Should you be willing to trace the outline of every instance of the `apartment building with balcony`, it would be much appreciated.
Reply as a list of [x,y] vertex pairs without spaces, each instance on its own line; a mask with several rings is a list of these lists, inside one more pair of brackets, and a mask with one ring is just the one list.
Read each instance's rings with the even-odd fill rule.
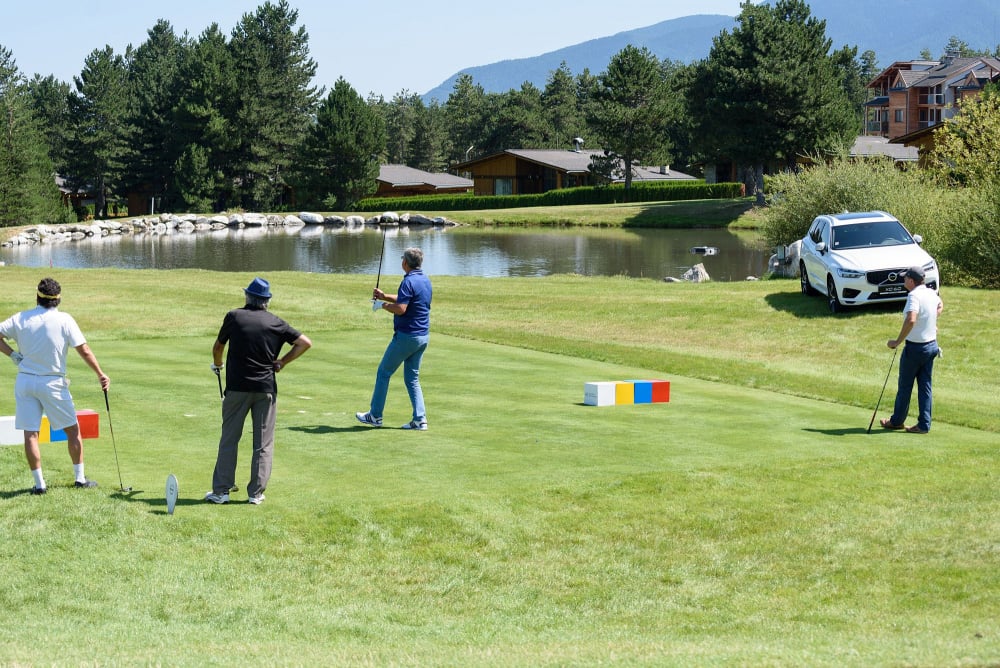
[[947,56],[940,61],[897,61],[880,73],[867,87],[874,95],[865,106],[865,135],[883,137],[894,143],[910,143],[901,139],[930,133],[926,132],[957,114],[962,101],[979,95],[987,83],[1000,81],[1000,60],[993,57],[961,57]]

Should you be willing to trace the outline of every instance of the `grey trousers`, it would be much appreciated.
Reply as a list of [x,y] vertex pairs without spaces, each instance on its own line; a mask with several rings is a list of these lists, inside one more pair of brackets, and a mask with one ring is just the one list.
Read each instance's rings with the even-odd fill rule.
[[263,493],[269,481],[272,466],[276,412],[276,394],[226,391],[222,406],[223,423],[216,465],[213,476],[213,491],[219,494],[228,493],[234,484],[238,454],[238,445],[242,435],[247,414],[251,414],[253,447],[250,478],[246,488],[248,496],[252,497]]

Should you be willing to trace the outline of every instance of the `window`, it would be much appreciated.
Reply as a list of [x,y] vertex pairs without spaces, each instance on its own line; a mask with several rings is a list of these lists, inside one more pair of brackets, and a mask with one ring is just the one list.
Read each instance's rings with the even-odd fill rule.
[[894,112],[894,122],[899,123],[904,122],[904,109],[895,109]]
[[494,195],[513,195],[513,180],[510,178],[496,178],[494,181]]

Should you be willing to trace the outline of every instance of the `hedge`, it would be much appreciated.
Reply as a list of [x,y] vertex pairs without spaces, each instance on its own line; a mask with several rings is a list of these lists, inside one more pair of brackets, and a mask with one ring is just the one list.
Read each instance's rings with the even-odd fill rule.
[[[568,188],[552,190],[539,194],[487,196],[477,196],[470,194],[433,195],[390,198],[365,198],[354,207],[358,211],[381,211],[390,210],[429,211],[480,210],[510,208],[591,204],[612,204],[626,201],[623,183],[609,186]],[[632,185],[627,202],[671,201],[709,199],[724,199],[740,197],[742,184],[738,183],[707,184],[701,181],[682,181],[678,182],[645,182]]]

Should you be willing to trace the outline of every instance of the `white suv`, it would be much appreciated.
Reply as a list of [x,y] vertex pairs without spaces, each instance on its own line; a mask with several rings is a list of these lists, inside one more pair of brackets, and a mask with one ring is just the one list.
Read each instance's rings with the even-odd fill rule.
[[818,215],[801,242],[799,271],[802,291],[806,295],[826,294],[831,312],[841,311],[843,307],[878,302],[904,301],[908,295],[902,280],[905,270],[913,266],[922,267],[925,273],[925,285],[938,291],[940,279],[937,263],[920,245],[922,238],[909,232],[895,217],[881,211]]

